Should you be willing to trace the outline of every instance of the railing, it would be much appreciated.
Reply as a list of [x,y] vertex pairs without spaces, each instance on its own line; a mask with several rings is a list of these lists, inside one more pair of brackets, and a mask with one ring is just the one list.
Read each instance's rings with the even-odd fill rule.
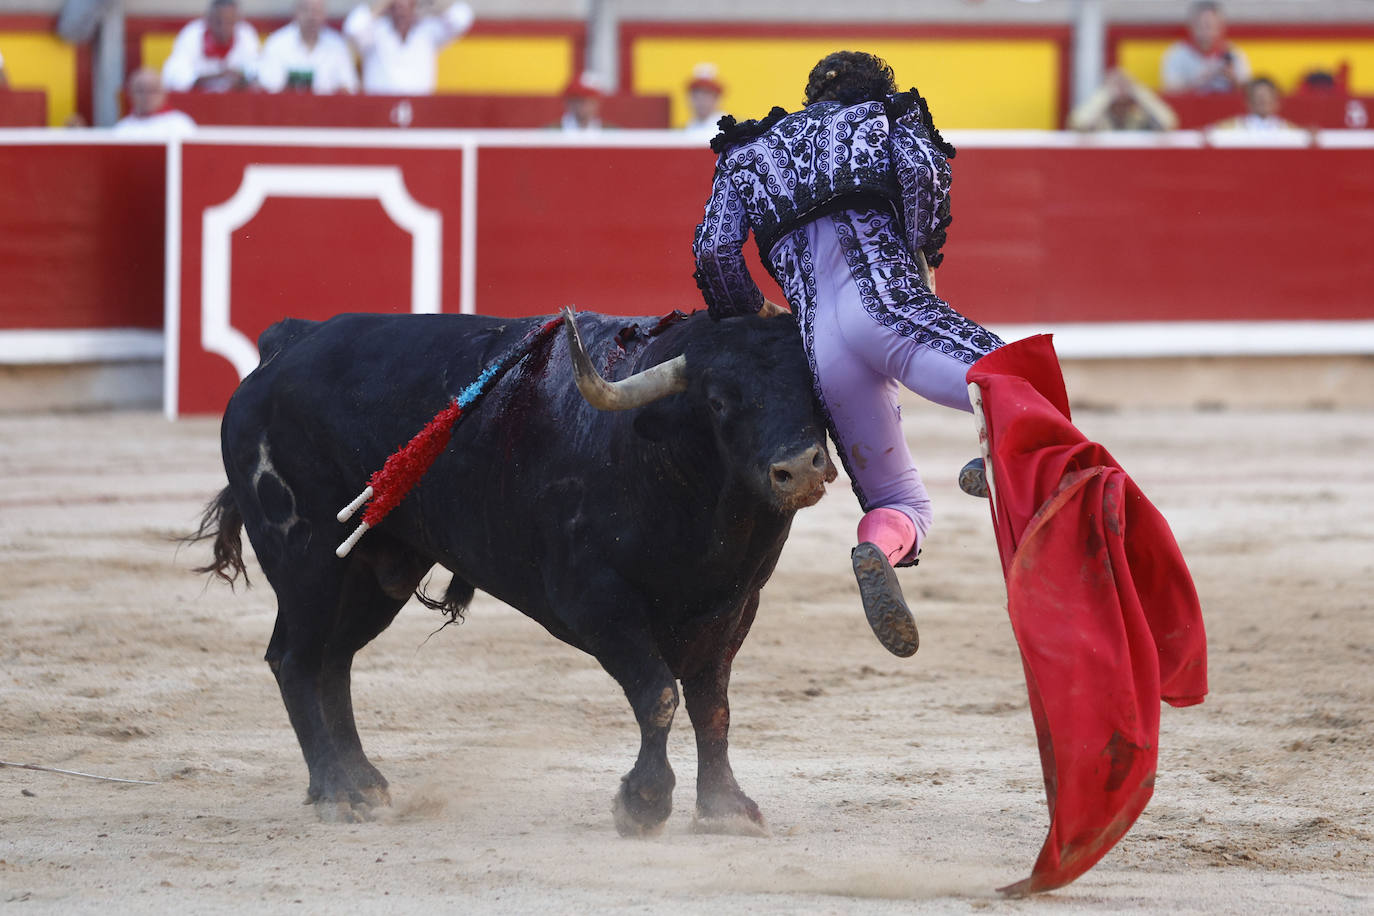
[[[198,124],[221,126],[367,128],[545,128],[557,126],[563,113],[563,101],[555,96],[480,95],[439,94],[426,96],[322,95],[291,93],[236,92],[232,93],[169,93],[169,104],[189,114]],[[626,128],[666,128],[670,122],[668,96],[619,94],[605,98],[600,108],[605,125]]]
[[19,90],[0,88],[0,127],[41,127],[47,123],[47,103],[46,92],[41,90]]

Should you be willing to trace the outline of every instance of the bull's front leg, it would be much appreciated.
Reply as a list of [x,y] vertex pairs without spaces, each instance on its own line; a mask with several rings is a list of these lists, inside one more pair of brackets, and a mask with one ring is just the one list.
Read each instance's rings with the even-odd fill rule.
[[683,681],[686,706],[695,731],[698,754],[697,802],[692,828],[695,832],[761,836],[768,836],[767,826],[757,804],[740,789],[728,758],[728,734],[730,719],[728,696],[731,662],[726,659]]
[[627,681],[621,681],[632,707],[641,732],[641,746],[635,765],[623,778],[612,809],[617,830],[623,836],[651,836],[660,832],[671,812],[675,777],[667,756],[667,738],[679,701],[674,678],[665,664],[655,657],[638,666],[639,672]]
[[751,627],[759,605],[759,595],[755,591],[744,606],[740,617],[732,632],[723,638],[711,661],[695,673],[682,681],[687,710],[695,731],[698,754],[697,803],[692,828],[697,832],[768,836],[767,826],[757,804],[742,791],[736,782],[728,756],[728,735],[730,724],[728,692],[732,663]]
[[660,656],[648,630],[619,621],[617,626],[608,626],[604,620],[590,632],[581,632],[584,644],[608,673],[621,685],[632,708],[641,733],[640,751],[633,767],[623,778],[612,808],[616,828],[623,837],[650,836],[659,833],[671,812],[675,777],[667,757],[667,738],[679,701],[674,675]]

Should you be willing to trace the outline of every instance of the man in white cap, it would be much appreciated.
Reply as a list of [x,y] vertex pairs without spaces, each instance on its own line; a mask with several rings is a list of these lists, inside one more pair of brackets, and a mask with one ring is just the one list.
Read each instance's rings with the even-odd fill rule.
[[718,107],[724,88],[719,79],[717,66],[710,63],[702,63],[695,66],[686,87],[689,107],[689,119],[683,130],[690,135],[709,142],[718,132],[717,122],[725,114]]

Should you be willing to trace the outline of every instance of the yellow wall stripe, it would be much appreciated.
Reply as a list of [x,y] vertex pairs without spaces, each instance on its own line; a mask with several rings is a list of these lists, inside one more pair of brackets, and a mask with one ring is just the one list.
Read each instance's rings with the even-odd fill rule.
[[[1350,63],[1349,90],[1356,95],[1374,94],[1374,38],[1356,39],[1239,39],[1235,42],[1245,54],[1255,75],[1270,76],[1284,92],[1294,91],[1304,74],[1315,69],[1324,69],[1334,73],[1343,61]],[[1172,39],[1128,39],[1118,43],[1118,63],[1135,78],[1152,87],[1158,88],[1160,60]]]
[[459,40],[442,51],[438,60],[437,84],[439,91],[508,95],[553,95],[562,93],[571,80],[574,63],[574,46],[570,36],[496,36],[474,35]]
[[140,46],[143,66],[151,68],[160,72],[166,60],[170,55],[177,33],[173,32],[162,33],[148,32],[141,37]]
[[76,108],[76,53],[75,48],[53,35],[29,31],[24,32],[0,32],[0,48],[3,52],[5,69],[10,86],[15,89],[46,90],[48,125],[60,127]]
[[724,110],[742,119],[762,116],[775,104],[791,110],[800,107],[807,74],[818,59],[837,48],[861,48],[884,57],[893,67],[900,87],[917,86],[930,103],[936,122],[942,129],[1003,128],[1055,129],[1057,124],[1060,89],[1059,45],[1049,39],[880,39],[837,36],[822,39],[641,36],[632,42],[633,91],[646,94],[668,94],[672,99],[672,124],[680,126],[687,120],[685,84],[694,66],[704,61],[716,64],[726,91],[721,103]]

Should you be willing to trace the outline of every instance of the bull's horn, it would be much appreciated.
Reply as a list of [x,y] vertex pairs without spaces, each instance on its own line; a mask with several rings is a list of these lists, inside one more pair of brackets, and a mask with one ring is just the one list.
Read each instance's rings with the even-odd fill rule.
[[563,312],[577,387],[586,401],[599,410],[624,410],[644,406],[669,395],[685,391],[687,386],[686,363],[685,357],[679,356],[619,381],[607,382],[593,366],[581,340],[572,309],[568,306]]

